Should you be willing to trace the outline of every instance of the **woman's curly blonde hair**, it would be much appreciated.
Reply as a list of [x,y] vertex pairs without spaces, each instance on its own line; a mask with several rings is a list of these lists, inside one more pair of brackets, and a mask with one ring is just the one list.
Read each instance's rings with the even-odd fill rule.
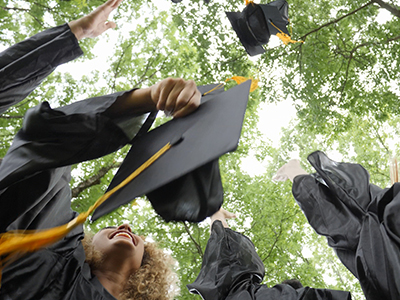
[[[157,247],[156,243],[145,242],[144,247],[144,253],[141,268],[131,275],[123,291],[117,300],[164,300],[173,299],[179,292],[178,283],[178,275],[173,271],[175,260],[161,249]],[[89,265],[92,271],[98,268],[102,261],[102,256],[101,252],[95,250],[92,244],[93,234],[86,234],[84,239],[82,241],[86,256],[86,261]],[[143,236],[140,237],[145,240]]]

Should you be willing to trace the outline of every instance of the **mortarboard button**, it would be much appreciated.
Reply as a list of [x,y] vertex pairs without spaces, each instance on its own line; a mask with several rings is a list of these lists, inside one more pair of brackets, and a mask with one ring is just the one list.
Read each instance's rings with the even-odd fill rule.
[[288,25],[288,3],[284,0],[278,0],[265,4],[256,4],[252,2],[248,4],[242,12],[225,12],[232,26],[249,55],[252,56],[264,53],[265,51],[262,45],[268,44],[271,34],[284,33],[290,35],[285,25]]
[[[202,103],[196,111],[185,117],[172,120],[156,128],[134,140],[133,145],[111,183],[108,190],[112,189],[120,183],[155,153],[168,143],[174,143],[174,145],[138,176],[123,188],[114,193],[111,197],[96,209],[91,219],[95,220],[102,216],[142,195],[147,195],[157,213],[167,221],[180,221],[184,220],[198,222],[215,213],[223,203],[223,192],[218,163],[218,158],[227,152],[234,151],[237,147],[240,136],[249,94],[251,80],[223,92],[220,88],[208,94],[202,98]],[[203,94],[217,85],[198,87]]]

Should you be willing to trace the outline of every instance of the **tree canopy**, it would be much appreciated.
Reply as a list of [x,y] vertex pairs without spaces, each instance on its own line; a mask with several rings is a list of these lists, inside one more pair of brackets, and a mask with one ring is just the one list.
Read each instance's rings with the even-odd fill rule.
[[[220,164],[225,195],[225,207],[238,214],[238,219],[231,222],[232,228],[250,236],[266,268],[265,283],[271,286],[294,276],[311,287],[343,289],[351,291],[355,299],[363,299],[361,290],[355,279],[340,263],[324,239],[313,232],[293,198],[289,183],[280,184],[270,181],[276,170],[294,155],[300,157],[306,170],[313,172],[306,162],[307,155],[314,150],[322,150],[342,160],[361,163],[370,173],[372,182],[382,187],[389,185],[388,158],[399,153],[398,139],[400,111],[396,108],[399,98],[400,2],[392,0],[334,0],[288,0],[292,39],[305,41],[285,46],[275,38],[265,47],[266,53],[256,57],[249,57],[233,31],[225,15],[225,11],[242,11],[245,6],[244,1],[212,0],[207,4],[202,0],[187,0],[174,4],[166,0],[125,0],[113,17],[118,25],[117,29],[96,39],[85,39],[80,43],[85,55],[69,65],[73,67],[54,72],[23,102],[0,116],[0,131],[2,138],[0,158],[4,156],[16,132],[20,128],[24,111],[42,101],[48,101],[54,106],[64,105],[83,98],[152,84],[166,77],[182,77],[195,80],[199,85],[220,82],[235,75],[258,78],[260,88],[251,94],[239,147],[236,151],[221,157]],[[88,226],[88,230],[95,230],[102,226],[127,221],[132,225],[134,231],[156,241],[176,258],[181,284],[181,295],[176,299],[194,299],[185,289],[185,284],[193,281],[200,270],[202,256],[209,234],[208,223],[165,223],[156,215],[145,198],[136,201],[137,205],[127,205]],[[83,16],[104,2],[100,0],[0,0],[0,50],[45,29]],[[73,166],[73,209],[83,211],[103,193],[128,149],[124,147],[121,151],[103,158]],[[257,129],[261,108],[289,99],[297,112],[291,123],[283,128],[280,142],[277,147]],[[108,54],[104,59],[105,71],[96,70],[77,76],[71,69],[85,70],[84,64],[96,58],[102,51]],[[262,175],[251,175],[245,161],[248,156],[254,157],[266,168]],[[106,50],[97,50],[96,44],[106,42]],[[156,124],[166,121],[161,116]],[[269,128],[271,132],[281,129]]]

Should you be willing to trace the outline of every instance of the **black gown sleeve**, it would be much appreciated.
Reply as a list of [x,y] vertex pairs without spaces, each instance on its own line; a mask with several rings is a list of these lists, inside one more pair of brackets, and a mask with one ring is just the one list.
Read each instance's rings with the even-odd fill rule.
[[201,295],[202,298],[206,300],[225,299],[231,292],[236,293],[242,289],[260,283],[265,273],[264,265],[255,250],[253,243],[247,237],[228,228],[224,228],[220,221],[215,221],[212,226],[212,232],[204,254],[201,270],[197,278],[194,283],[187,285],[188,289],[192,293]]
[[[0,230],[35,228],[52,227],[68,222],[72,216],[63,212],[70,211],[69,207],[70,203],[69,178],[70,165],[99,157],[114,152],[131,140],[117,124],[117,120],[110,119],[105,112],[123,92],[110,95],[87,99],[59,109],[53,109],[45,102],[29,110],[26,114],[22,129],[17,134],[9,150],[3,160],[0,169]],[[135,117],[138,126],[132,126],[135,130],[140,129],[140,125],[146,120],[146,115]],[[27,219],[22,223],[18,221],[18,226],[14,223],[13,228],[7,227],[23,214]],[[34,219],[41,220],[41,226],[31,224]],[[43,223],[43,214],[47,215],[48,222]],[[56,206],[57,201],[62,206]],[[52,210],[51,215],[47,210]],[[40,213],[41,217],[35,216]]]
[[81,49],[75,36],[71,31],[67,23],[64,25],[52,28],[39,33],[11,47],[0,53],[0,113],[4,112],[11,106],[21,101],[25,98],[59,65],[65,63],[78,57],[83,54]]
[[212,226],[212,232],[203,257],[203,261],[200,273],[194,283],[187,285],[190,292],[199,295],[206,300],[303,300],[307,299],[324,300],[350,300],[351,296],[349,292],[324,289],[316,289],[308,287],[304,287],[296,289],[286,284],[278,284],[272,287],[266,285],[261,283],[265,273],[264,265],[257,253],[253,244],[247,237],[228,228],[224,228],[220,221],[215,221]]
[[[45,102],[27,111],[22,128],[17,134],[0,166],[0,232],[16,229],[33,229],[53,227],[67,222],[76,215],[70,208],[71,197],[69,188],[70,174],[70,165],[102,156],[117,150],[131,140],[138,131],[142,132],[148,128],[154,114],[148,114],[121,119],[112,119],[107,116],[107,110],[123,92],[87,99],[64,107],[53,109]],[[11,47],[0,54],[0,112],[4,111],[10,106],[24,99],[48,75],[60,64],[70,61],[82,54],[77,40],[67,24],[39,33],[28,39]]]
[[298,176],[294,179],[292,191],[295,199],[303,211],[310,224],[318,234],[326,236],[329,244],[335,251],[342,262],[359,280],[367,299],[400,299],[400,236],[400,224],[398,216],[400,209],[400,184],[397,183],[389,189],[382,189],[369,182],[369,174],[361,165],[348,163],[339,163],[331,160],[323,153],[318,151],[311,154],[308,159],[317,172],[316,174]]
[[[71,190],[69,186],[71,164],[99,157],[117,150],[128,142],[139,132],[143,132],[150,126],[148,121],[153,114],[148,115],[132,116],[129,121],[110,118],[106,111],[124,91],[119,93],[87,99],[61,108],[53,109],[45,102],[27,111],[22,127],[0,165],[0,233],[15,229],[40,229],[51,228],[66,223],[78,215],[71,208]],[[80,241],[85,236],[81,225],[73,229],[67,236],[50,246],[22,257],[3,270],[2,285],[0,291],[0,299],[92,299],[103,300],[114,299],[91,272],[89,267],[85,262],[85,252]],[[75,58],[82,53],[74,36],[66,24],[43,32],[3,52],[0,58],[0,112],[24,98],[59,64]],[[12,80],[7,79],[8,74]]]

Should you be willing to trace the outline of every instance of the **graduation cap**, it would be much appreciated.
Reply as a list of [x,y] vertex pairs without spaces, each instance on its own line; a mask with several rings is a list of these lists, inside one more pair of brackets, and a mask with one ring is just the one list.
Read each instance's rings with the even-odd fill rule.
[[246,50],[250,56],[261,54],[265,52],[263,45],[268,43],[271,35],[285,36],[290,38],[289,33],[286,27],[289,23],[288,14],[288,3],[284,0],[279,0],[264,4],[257,4],[250,2],[242,12],[225,12],[230,21],[232,26]]
[[214,213],[219,209],[223,201],[223,192],[217,159],[222,155],[237,148],[247,104],[251,81],[249,80],[224,92],[215,85],[199,87],[200,92],[207,95],[202,97],[202,103],[196,111],[185,117],[171,120],[146,134],[134,139],[132,147],[105,194],[97,200],[95,204],[68,223],[57,227],[38,231],[11,231],[0,234],[0,282],[2,269],[26,252],[33,252],[52,244],[66,236],[71,230],[80,224],[84,223],[88,216],[94,211],[93,219],[96,219],[120,206],[133,200],[138,196],[147,195],[156,211],[166,220],[177,220],[200,221]]
[[[171,143],[171,148],[149,166],[138,176],[124,187],[118,190],[96,209],[92,217],[93,221],[138,197],[146,194],[157,213],[167,221],[179,221],[183,220],[197,222],[202,220],[216,212],[223,203],[223,190],[219,171],[218,158],[224,154],[236,149],[240,136],[250,88],[251,80],[223,92],[223,89],[217,89],[202,98],[202,103],[196,111],[185,117],[172,120],[158,127],[133,141],[133,145],[111,183],[107,191],[111,190],[122,182],[135,170],[166,144]],[[199,87],[202,94],[213,89],[216,85]]]

